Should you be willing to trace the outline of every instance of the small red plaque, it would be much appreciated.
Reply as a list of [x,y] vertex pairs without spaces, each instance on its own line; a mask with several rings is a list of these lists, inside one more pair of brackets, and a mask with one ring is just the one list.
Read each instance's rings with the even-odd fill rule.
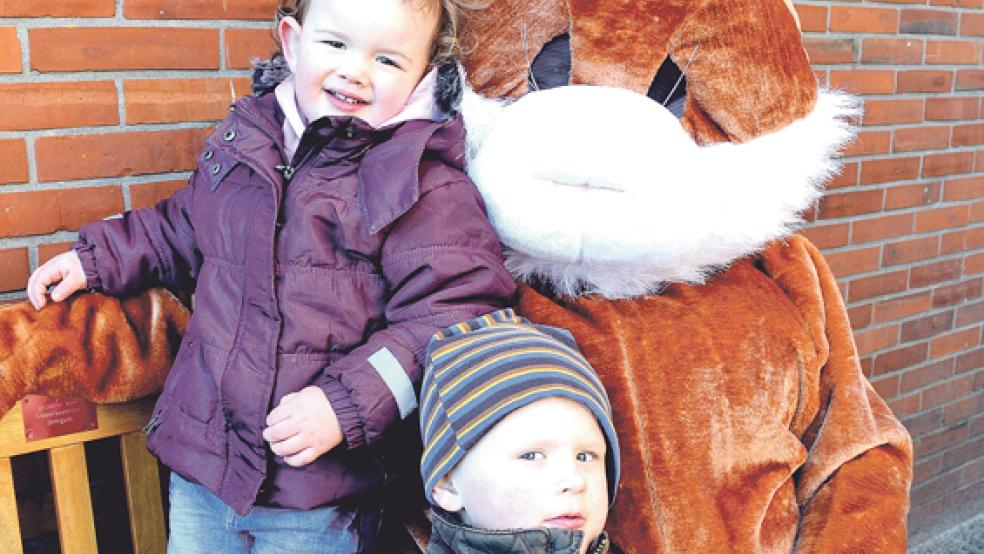
[[47,438],[96,429],[98,425],[95,404],[82,399],[49,397],[40,395],[26,395],[22,401],[22,409],[26,442],[30,442]]

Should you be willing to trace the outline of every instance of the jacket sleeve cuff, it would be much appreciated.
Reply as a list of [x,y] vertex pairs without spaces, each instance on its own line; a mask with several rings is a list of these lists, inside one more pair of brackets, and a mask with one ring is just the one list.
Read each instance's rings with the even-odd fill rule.
[[102,283],[96,268],[96,264],[94,252],[95,248],[95,244],[93,244],[83,238],[79,238],[73,245],[72,248],[78,255],[83,269],[86,280],[86,287],[95,290],[102,290]]
[[319,385],[324,392],[336,415],[344,438],[349,449],[355,449],[366,444],[365,436],[364,423],[352,398],[350,393],[339,380],[331,376],[327,376]]

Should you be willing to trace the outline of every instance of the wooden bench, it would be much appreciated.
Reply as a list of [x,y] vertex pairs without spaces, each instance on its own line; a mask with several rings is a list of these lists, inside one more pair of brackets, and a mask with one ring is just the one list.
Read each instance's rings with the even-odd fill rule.
[[0,420],[0,553],[22,553],[22,542],[10,457],[41,451],[48,453],[57,524],[62,552],[68,554],[98,552],[85,453],[85,442],[111,437],[119,437],[125,495],[129,512],[129,523],[134,551],[141,553],[163,553],[166,549],[166,535],[157,461],[146,450],[146,438],[141,432],[153,409],[154,397],[123,404],[97,406],[98,428],[91,430],[29,442],[25,438],[21,401]]
[[[166,549],[166,532],[157,460],[146,450],[146,439],[141,430],[151,416],[155,398],[147,398],[128,403],[96,406],[98,427],[92,430],[28,442],[25,437],[22,403],[18,402],[0,421],[0,554],[22,554],[23,550],[11,462],[11,457],[47,450],[60,545],[64,554],[93,554],[98,552],[85,448],[85,442],[119,436],[124,488],[134,553],[164,553]],[[422,512],[415,512],[409,517],[404,513],[396,513],[383,532],[381,549],[396,554],[415,554],[426,551],[429,533],[429,523]]]

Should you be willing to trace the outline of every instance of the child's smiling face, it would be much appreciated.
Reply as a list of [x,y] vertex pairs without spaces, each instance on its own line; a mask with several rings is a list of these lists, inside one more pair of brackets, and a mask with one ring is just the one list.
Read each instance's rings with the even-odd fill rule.
[[314,0],[305,14],[303,25],[291,17],[284,18],[278,28],[285,57],[294,76],[296,100],[303,116],[309,123],[323,116],[356,116],[376,127],[399,113],[428,68],[440,12],[436,4],[412,0]]
[[607,517],[608,493],[606,466],[606,440],[594,415],[583,405],[563,397],[551,397],[537,401],[513,411],[496,424],[439,483],[434,493],[435,500],[446,510],[459,512],[465,524],[484,529],[506,529],[548,527],[578,529],[586,533],[581,553],[601,534]]

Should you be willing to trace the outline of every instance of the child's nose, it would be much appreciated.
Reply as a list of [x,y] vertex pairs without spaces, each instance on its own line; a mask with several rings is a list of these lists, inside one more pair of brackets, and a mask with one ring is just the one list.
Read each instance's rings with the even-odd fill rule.
[[359,61],[354,59],[350,59],[342,66],[338,70],[339,76],[344,80],[354,85],[360,85],[365,84],[366,80],[365,73],[365,65]]
[[572,460],[561,463],[558,469],[559,475],[559,487],[562,493],[569,494],[577,494],[584,491],[586,484],[586,479],[582,469],[577,462]]

